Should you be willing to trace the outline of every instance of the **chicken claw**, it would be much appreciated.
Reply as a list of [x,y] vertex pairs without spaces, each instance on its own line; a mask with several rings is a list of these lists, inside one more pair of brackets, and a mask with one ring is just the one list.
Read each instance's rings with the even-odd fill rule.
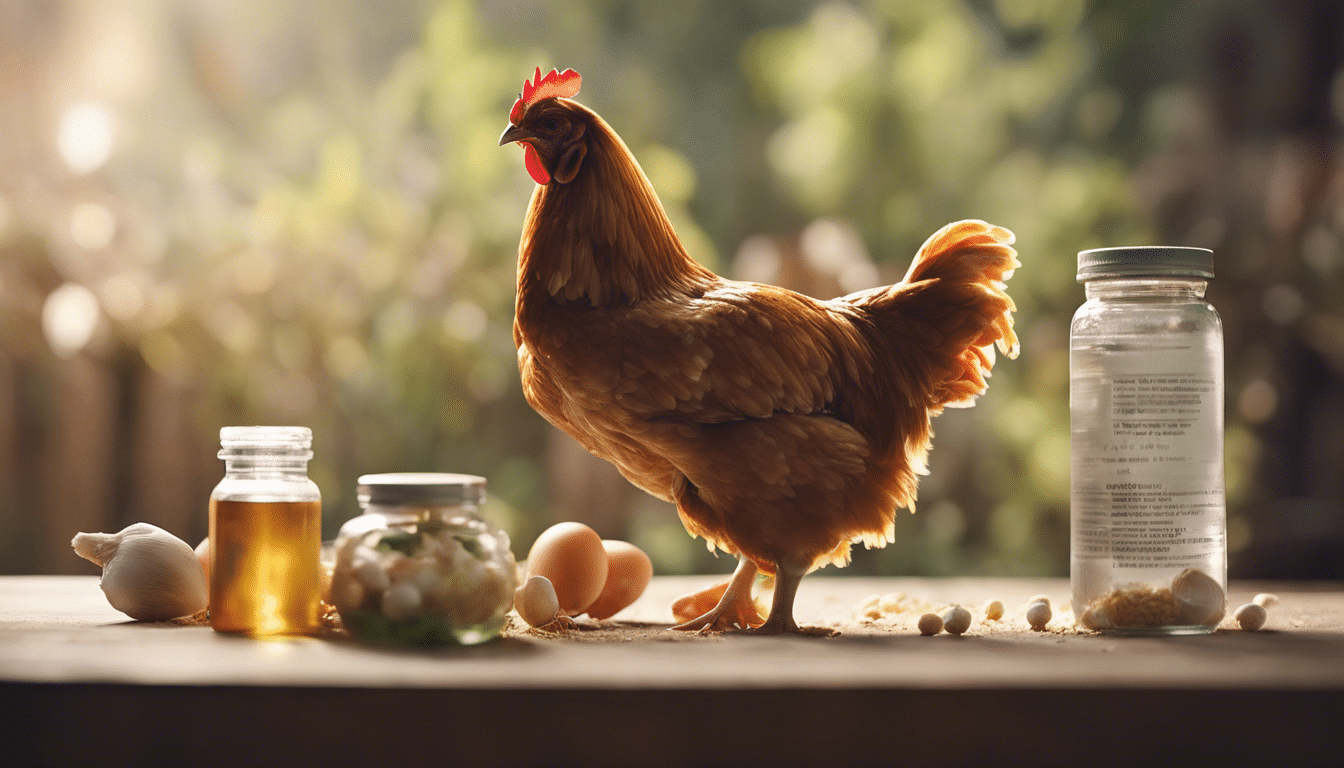
[[754,632],[757,625],[762,625],[763,620],[752,604],[735,603],[727,606],[721,604],[702,616],[669,628],[680,631],[691,631],[700,634],[710,634],[729,631],[741,631]]
[[713,599],[717,593],[721,594],[716,605],[706,613],[670,628],[674,630],[691,631],[704,634],[727,631],[740,631],[763,625],[764,620],[760,615],[751,596],[751,588],[757,569],[755,563],[743,557],[730,580],[725,584],[715,586],[689,597],[691,605],[706,599]]

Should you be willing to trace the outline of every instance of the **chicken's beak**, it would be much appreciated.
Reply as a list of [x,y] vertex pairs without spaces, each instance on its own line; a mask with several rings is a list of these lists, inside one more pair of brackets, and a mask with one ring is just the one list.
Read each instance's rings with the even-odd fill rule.
[[503,133],[500,138],[499,147],[528,138],[532,138],[531,134],[527,131],[519,126],[511,124]]

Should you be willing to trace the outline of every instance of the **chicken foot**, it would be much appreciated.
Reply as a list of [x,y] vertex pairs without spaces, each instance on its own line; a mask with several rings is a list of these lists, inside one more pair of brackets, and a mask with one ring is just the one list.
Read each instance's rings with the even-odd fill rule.
[[756,563],[745,557],[741,557],[724,593],[713,609],[696,618],[670,628],[675,630],[692,631],[703,634],[723,631],[748,629],[761,623],[762,619],[755,606],[751,591],[757,569]]
[[701,634],[730,631],[752,634],[799,634],[810,636],[827,637],[837,635],[838,631],[825,627],[800,627],[793,618],[793,602],[806,569],[790,569],[777,564],[770,616],[763,623],[751,595],[751,589],[758,568],[752,560],[742,557],[719,602],[708,613],[670,628],[675,630],[694,631]]

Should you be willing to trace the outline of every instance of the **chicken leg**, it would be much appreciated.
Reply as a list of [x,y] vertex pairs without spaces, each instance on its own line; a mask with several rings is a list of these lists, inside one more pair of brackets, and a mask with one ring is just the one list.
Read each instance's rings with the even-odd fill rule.
[[799,627],[793,616],[793,606],[797,591],[806,572],[805,568],[790,568],[780,563],[776,564],[775,585],[770,614],[765,623],[760,626],[744,630],[752,634],[778,634],[789,633],[820,637],[830,637],[839,634],[836,630],[825,627]]

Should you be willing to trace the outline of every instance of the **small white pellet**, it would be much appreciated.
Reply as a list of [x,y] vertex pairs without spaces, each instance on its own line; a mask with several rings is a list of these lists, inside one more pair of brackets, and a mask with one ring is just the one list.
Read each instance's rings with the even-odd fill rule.
[[949,633],[955,635],[960,635],[970,628],[971,620],[971,615],[969,611],[957,604],[945,611],[942,616],[943,629]]
[[1035,600],[1029,606],[1026,611],[1026,618],[1032,629],[1036,631],[1042,631],[1052,618],[1052,612],[1048,601]]
[[1253,602],[1242,605],[1234,611],[1234,618],[1244,631],[1255,631],[1263,627],[1267,619],[1267,612],[1264,606]]
[[1051,606],[1051,600],[1047,595],[1041,594],[1033,596],[1027,600],[1027,604],[1029,605],[1036,603],[1044,603],[1047,607]]

